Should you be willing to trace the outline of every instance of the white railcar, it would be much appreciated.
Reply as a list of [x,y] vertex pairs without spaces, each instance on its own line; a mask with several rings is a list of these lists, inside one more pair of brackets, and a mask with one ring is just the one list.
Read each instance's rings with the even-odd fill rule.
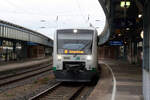
[[96,75],[97,77],[97,69],[98,65],[97,56],[97,31],[94,29],[58,29],[57,31],[56,29],[54,40],[53,59],[53,71],[57,80],[62,81],[66,81],[83,82],[90,82]]

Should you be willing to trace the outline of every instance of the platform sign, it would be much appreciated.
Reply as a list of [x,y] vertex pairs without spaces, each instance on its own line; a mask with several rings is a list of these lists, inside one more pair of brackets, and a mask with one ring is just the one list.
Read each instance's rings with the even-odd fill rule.
[[123,42],[121,41],[111,41],[110,40],[109,45],[114,46],[123,46]]
[[32,46],[37,45],[37,43],[31,42],[27,42],[27,45],[31,45]]

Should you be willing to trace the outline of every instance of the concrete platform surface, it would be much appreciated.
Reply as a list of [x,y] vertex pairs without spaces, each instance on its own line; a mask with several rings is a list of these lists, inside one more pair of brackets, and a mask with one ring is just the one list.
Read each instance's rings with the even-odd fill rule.
[[94,89],[90,95],[87,100],[111,100],[112,96],[113,86],[114,82],[113,81],[113,77],[111,72],[108,67],[104,64],[100,63],[101,69],[101,71],[100,75],[101,75],[100,79],[96,85]]
[[50,61],[52,58],[53,57],[49,57],[41,59],[39,60],[40,59],[35,60],[37,59],[32,60],[24,61],[26,62],[20,61],[22,62],[12,63],[8,64],[0,65],[0,72],[2,72],[10,70],[18,69],[26,67],[30,67],[31,66],[40,64],[46,62]]
[[[143,95],[142,94],[142,66],[134,64],[130,64],[126,61],[116,60],[102,60],[99,62],[104,62],[104,63],[109,65],[112,69],[116,78],[117,84],[116,88],[117,88],[116,96],[115,100],[142,100]],[[99,100],[101,100],[100,98]]]

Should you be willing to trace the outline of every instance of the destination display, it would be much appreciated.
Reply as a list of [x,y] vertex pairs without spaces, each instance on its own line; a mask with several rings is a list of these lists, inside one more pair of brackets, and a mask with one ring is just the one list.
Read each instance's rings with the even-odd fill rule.
[[66,54],[70,53],[68,54],[83,54],[84,52],[84,51],[72,50],[64,50],[64,53]]

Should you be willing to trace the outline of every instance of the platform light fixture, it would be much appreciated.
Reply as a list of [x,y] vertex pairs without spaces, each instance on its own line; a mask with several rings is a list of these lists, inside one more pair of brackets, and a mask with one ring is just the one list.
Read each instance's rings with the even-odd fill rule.
[[131,4],[131,2],[129,1],[121,1],[120,4],[121,7],[124,8],[129,8]]
[[141,18],[142,16],[142,14],[140,14],[139,13],[138,18]]
[[127,31],[131,29],[130,28],[126,28]]
[[130,1],[127,1],[126,4],[127,7],[131,6],[130,5]]
[[121,34],[118,34],[118,36],[121,36]]
[[125,5],[125,1],[121,1],[120,6],[123,8]]
[[144,32],[143,29],[140,35],[143,40],[144,34]]

